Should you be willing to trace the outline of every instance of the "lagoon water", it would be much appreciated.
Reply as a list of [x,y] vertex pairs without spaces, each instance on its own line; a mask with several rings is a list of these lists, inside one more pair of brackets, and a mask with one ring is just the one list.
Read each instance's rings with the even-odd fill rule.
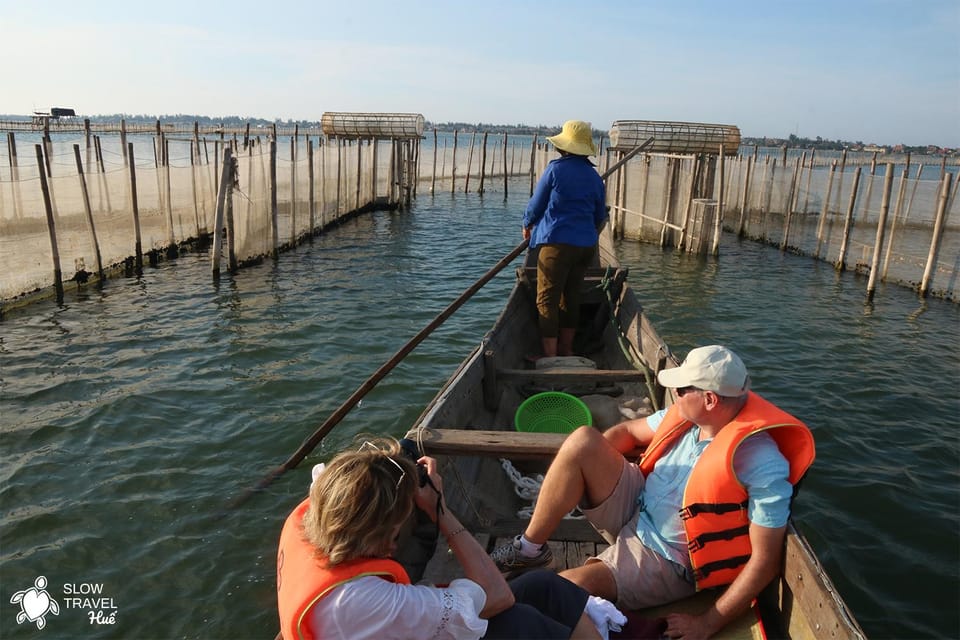
[[[283,461],[376,369],[517,243],[526,184],[519,179],[506,201],[501,193],[419,195],[411,211],[362,215],[272,262],[211,282],[207,255],[188,255],[146,271],[143,277],[110,281],[103,289],[68,295],[62,306],[43,302],[0,321],[0,630],[2,638],[270,638],[276,631],[274,546],[284,517],[307,489],[310,468],[365,430],[400,436],[495,319],[514,278],[510,268],[499,274],[370,392],[305,462],[234,511],[225,507]],[[727,235],[718,260],[683,256],[630,242],[620,243],[621,261],[631,267],[631,281],[662,336],[680,356],[696,345],[721,342],[739,351],[752,371],[755,389],[806,420],[815,432],[819,454],[797,500],[795,518],[870,638],[960,637],[960,307],[940,300],[920,301],[911,290],[881,286],[872,304],[864,300],[865,278]],[[36,587],[40,575],[60,614],[47,613],[43,631],[30,621],[18,625],[14,593]]]

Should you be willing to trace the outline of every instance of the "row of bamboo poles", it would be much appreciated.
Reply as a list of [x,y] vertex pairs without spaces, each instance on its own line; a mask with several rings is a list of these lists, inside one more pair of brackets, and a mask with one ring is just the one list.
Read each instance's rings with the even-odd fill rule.
[[[878,283],[886,280],[895,241],[895,233],[903,233],[904,224],[910,217],[924,165],[919,163],[910,188],[911,156],[906,154],[900,169],[897,192],[893,195],[897,164],[890,162],[879,165],[876,161],[870,162],[866,192],[861,194],[861,179],[864,167],[856,164],[849,186],[849,197],[841,203],[844,182],[848,174],[845,153],[830,163],[822,202],[816,221],[815,241],[812,250],[806,251],[793,245],[794,222],[798,216],[807,213],[813,191],[810,186],[815,167],[812,150],[810,160],[803,154],[795,159],[785,200],[778,206],[772,205],[774,173],[778,164],[769,157],[765,159],[754,208],[760,220],[774,215],[782,219],[782,235],[778,238],[765,233],[767,225],[763,223],[761,232],[751,232],[748,224],[751,208],[749,201],[755,190],[752,185],[759,161],[756,155],[739,161],[738,168],[742,168],[742,187],[739,202],[725,209],[732,219],[729,229],[741,237],[747,236],[776,245],[780,250],[808,253],[816,260],[828,260],[826,252],[828,222],[831,216],[842,214],[843,224],[839,249],[831,261],[837,271],[847,270],[852,230],[856,224],[866,225],[871,209],[877,166],[884,168],[880,207],[876,220],[872,246],[866,248],[870,256],[869,265],[862,265],[868,274],[867,291],[868,300],[874,296]],[[960,175],[948,172],[944,156],[936,183],[936,206],[933,214],[928,247],[917,289],[922,298],[930,293],[932,280],[943,242],[948,216],[960,185]],[[801,192],[805,196],[801,205]]]
[[[329,148],[336,153],[335,166],[324,169],[330,163],[321,159],[317,177],[313,140],[296,134],[290,140],[290,174],[285,185],[277,176],[277,140],[269,138],[269,179],[265,179],[268,203],[252,213],[268,220],[268,246],[239,256],[234,212],[237,206],[245,206],[249,216],[257,196],[253,194],[255,152],[262,144],[259,137],[214,140],[212,163],[206,139],[172,139],[163,132],[153,140],[154,160],[151,172],[156,175],[155,212],[161,212],[165,223],[164,240],[146,251],[152,264],[162,256],[173,257],[184,243],[213,244],[210,269],[217,278],[224,251],[231,271],[248,262],[254,262],[302,242],[346,216],[374,207],[391,208],[408,207],[414,194],[418,140],[391,140],[385,180],[379,175],[381,140],[318,140],[322,155]],[[46,281],[59,301],[65,292],[58,220],[75,218],[81,207],[89,238],[91,271],[86,270],[89,259],[75,259],[76,272],[71,279],[79,282],[102,281],[108,266],[140,275],[145,257],[139,196],[144,185],[138,185],[138,168],[133,142],[124,139],[122,161],[128,179],[121,186],[108,172],[99,135],[88,138],[86,170],[79,144],[72,145],[77,183],[64,187],[69,178],[61,166],[54,179],[53,144],[49,139],[35,145],[36,167],[20,166],[13,131],[7,137],[11,192],[0,194],[0,212],[0,225],[8,238],[33,235],[35,210],[32,196],[20,201],[35,181],[39,182],[53,279]],[[118,209],[127,211],[123,227],[132,229],[133,245],[127,254],[104,259],[96,221],[119,214]],[[171,183],[171,162],[169,148],[171,142],[190,145],[189,185]],[[176,234],[174,191],[191,192],[193,220],[185,224],[183,210],[176,213],[180,226]],[[282,208],[289,223],[290,239],[284,242],[278,223],[278,211]],[[207,220],[207,188],[213,186],[214,220]],[[325,206],[318,212],[316,195],[331,191]],[[38,255],[23,256],[19,263],[35,263]],[[240,171],[239,160],[249,163],[246,173]],[[306,147],[306,159],[299,158],[299,149]],[[91,183],[98,201],[91,199]],[[2,210],[12,209],[9,220]],[[13,298],[27,291],[16,291]]]

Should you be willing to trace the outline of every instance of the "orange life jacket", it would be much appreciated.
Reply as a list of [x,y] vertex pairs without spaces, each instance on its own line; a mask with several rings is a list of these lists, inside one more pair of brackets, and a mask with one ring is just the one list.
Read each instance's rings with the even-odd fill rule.
[[[751,391],[746,403],[734,419],[719,431],[694,465],[685,489],[680,513],[688,542],[688,550],[697,590],[732,583],[751,555],[749,528],[747,491],[736,477],[733,464],[734,453],[745,438],[762,430],[769,433],[790,465],[789,482],[795,487],[815,458],[814,437],[805,424]],[[672,405],[667,412],[639,463],[645,477],[651,473],[655,464],[694,423],[680,417],[677,405]]]
[[277,580],[278,602],[282,637],[286,640],[311,640],[315,637],[305,622],[312,607],[336,587],[356,578],[374,575],[400,584],[411,584],[405,569],[396,561],[384,558],[371,558],[354,561],[328,568],[316,549],[305,538],[303,527],[303,517],[309,505],[309,499],[304,499],[288,517],[281,532],[277,560]]

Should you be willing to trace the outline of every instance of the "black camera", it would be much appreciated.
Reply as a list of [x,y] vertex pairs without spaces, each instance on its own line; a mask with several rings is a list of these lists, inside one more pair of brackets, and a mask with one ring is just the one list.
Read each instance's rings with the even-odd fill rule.
[[426,469],[424,465],[417,463],[417,461],[421,456],[417,445],[414,441],[404,438],[399,440],[403,455],[415,463],[417,467],[419,486],[423,487],[430,481]]

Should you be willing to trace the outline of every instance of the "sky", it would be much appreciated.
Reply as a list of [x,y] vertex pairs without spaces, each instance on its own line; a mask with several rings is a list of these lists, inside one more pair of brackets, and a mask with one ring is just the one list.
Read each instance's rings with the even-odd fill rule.
[[587,120],[600,130],[621,119],[666,120],[737,125],[744,136],[802,137],[874,143],[960,147],[960,0],[723,0],[527,1],[275,0],[268,2],[197,0],[79,2],[0,0],[0,114],[28,114],[55,106],[74,108],[78,114],[185,115],[319,121],[324,111],[420,112],[428,121],[558,126],[568,119]]

